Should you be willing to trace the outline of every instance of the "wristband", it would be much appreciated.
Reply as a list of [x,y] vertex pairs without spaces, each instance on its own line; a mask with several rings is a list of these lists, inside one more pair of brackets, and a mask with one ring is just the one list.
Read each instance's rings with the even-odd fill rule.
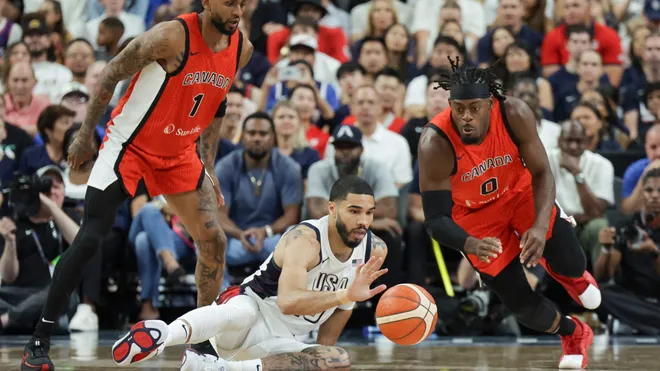
[[610,253],[609,249],[604,246],[601,246],[601,253],[607,255],[611,254]]
[[341,305],[345,305],[351,303],[352,301],[348,298],[347,291],[345,290],[339,290],[341,291],[336,291],[336,297],[338,301],[339,301]]
[[266,232],[267,237],[272,237],[274,234],[271,226],[270,225],[266,225],[264,228]]

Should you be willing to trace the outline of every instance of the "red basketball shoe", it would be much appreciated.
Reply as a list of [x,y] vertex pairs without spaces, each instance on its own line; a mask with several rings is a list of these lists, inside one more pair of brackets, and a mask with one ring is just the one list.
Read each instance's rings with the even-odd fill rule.
[[587,367],[588,361],[588,349],[593,341],[593,331],[589,326],[573,316],[572,319],[576,324],[576,328],[573,334],[566,336],[561,336],[563,354],[560,359],[558,368],[562,369],[583,369]]
[[129,365],[147,360],[161,353],[165,347],[165,342],[169,334],[169,330],[168,326],[165,322],[157,320],[150,320],[148,321],[141,321],[134,325],[128,333],[114,344],[112,348],[112,355],[113,359],[117,365]]
[[543,258],[539,261],[545,269],[556,281],[560,283],[575,301],[586,309],[594,309],[598,308],[601,302],[601,293],[595,280],[589,272],[585,270],[581,278],[571,278],[556,273],[552,271],[546,260]]

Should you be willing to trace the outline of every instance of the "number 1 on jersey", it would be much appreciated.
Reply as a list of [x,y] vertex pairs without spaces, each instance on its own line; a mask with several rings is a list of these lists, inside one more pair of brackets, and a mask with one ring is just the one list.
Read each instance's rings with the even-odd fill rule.
[[203,99],[204,95],[203,93],[200,93],[193,98],[194,104],[190,113],[189,114],[190,117],[194,117],[196,114]]

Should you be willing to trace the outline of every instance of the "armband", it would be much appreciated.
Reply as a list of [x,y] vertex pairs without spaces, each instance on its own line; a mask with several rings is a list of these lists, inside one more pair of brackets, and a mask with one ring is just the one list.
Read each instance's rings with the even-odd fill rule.
[[451,215],[453,204],[450,191],[442,191],[426,191],[422,193],[422,200],[425,217],[425,226],[428,234],[440,244],[446,246],[453,248],[463,253],[465,243],[469,236],[469,234],[452,220]]
[[226,113],[227,103],[227,98],[225,98],[221,103],[215,115],[216,118],[222,118],[224,117]]

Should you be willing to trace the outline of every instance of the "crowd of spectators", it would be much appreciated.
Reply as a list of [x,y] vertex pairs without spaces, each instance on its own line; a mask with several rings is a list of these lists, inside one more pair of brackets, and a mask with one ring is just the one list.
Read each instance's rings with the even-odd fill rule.
[[[660,333],[660,50],[660,0],[246,0],[239,28],[255,47],[253,57],[232,82],[215,168],[227,203],[220,209],[222,226],[228,237],[225,286],[240,279],[241,268],[258,266],[272,251],[287,228],[305,219],[326,216],[330,185],[344,174],[358,174],[373,186],[377,204],[372,230],[388,244],[386,284],[410,282],[426,286],[437,285],[432,243],[426,232],[418,178],[417,145],[425,123],[448,107],[448,92],[436,88],[435,81],[450,68],[448,57],[459,57],[458,64],[493,68],[506,95],[524,100],[536,115],[538,131],[556,181],[557,202],[578,221],[575,231],[589,261],[588,266],[603,288],[603,306],[594,314],[613,332]],[[98,89],[100,72],[130,41],[154,25],[203,8],[201,0],[8,0],[0,2],[0,90],[0,176],[3,192],[0,250],[0,324],[3,332],[31,329],[38,317],[53,265],[76,233],[84,207],[85,183],[71,177],[66,164],[67,149],[84,119],[91,95]],[[165,287],[184,287],[196,244],[163,199],[142,189],[119,210],[112,233],[104,239],[102,251],[86,269],[87,274],[62,323],[64,329],[95,331],[99,326],[99,308],[109,305],[102,295],[114,272],[135,272],[133,301],[138,319],[160,319]],[[8,191],[21,174],[51,179],[52,187],[40,197],[41,208],[29,217],[19,217],[7,201]],[[496,302],[478,282],[475,272],[461,255],[441,246],[454,286],[466,296]],[[109,116],[130,84],[128,80],[120,82],[97,131],[100,146]],[[541,269],[527,271],[531,286],[552,296],[552,284]],[[569,302],[562,310],[575,310]]]

